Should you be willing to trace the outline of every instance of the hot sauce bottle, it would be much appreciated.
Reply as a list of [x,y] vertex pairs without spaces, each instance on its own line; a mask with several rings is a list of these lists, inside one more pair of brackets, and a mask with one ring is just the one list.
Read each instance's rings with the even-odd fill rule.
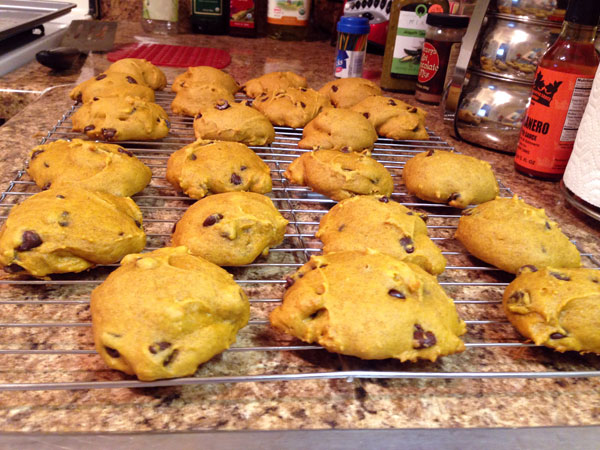
[[548,180],[560,180],[564,172],[572,150],[578,128],[590,95],[595,73],[600,61],[594,46],[594,42],[600,15],[600,0],[570,0],[561,32],[555,43],[549,48],[540,61],[534,80],[531,102],[522,126],[515,158],[515,167],[517,171],[528,176]]

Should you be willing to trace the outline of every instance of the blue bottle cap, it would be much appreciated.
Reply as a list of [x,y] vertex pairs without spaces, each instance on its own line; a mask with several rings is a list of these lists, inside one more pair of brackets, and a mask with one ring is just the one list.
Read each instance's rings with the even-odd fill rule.
[[368,34],[370,31],[369,20],[364,17],[354,17],[342,16],[337,24],[337,31],[339,32],[353,34]]

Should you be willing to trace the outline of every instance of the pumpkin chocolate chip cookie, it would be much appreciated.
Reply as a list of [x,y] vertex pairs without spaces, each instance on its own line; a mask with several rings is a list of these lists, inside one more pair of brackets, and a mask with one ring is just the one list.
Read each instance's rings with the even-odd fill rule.
[[381,95],[382,91],[376,84],[366,79],[360,78],[342,78],[327,83],[318,91],[322,94],[328,96],[332,104],[337,108],[349,108],[370,96],[377,95]]
[[218,102],[226,101],[230,104],[234,103],[235,99],[233,94],[223,87],[216,85],[202,84],[204,85],[194,85],[180,89],[177,93],[171,104],[172,111],[177,114],[193,117],[200,113],[203,109],[213,107]]
[[214,85],[222,87],[233,95],[234,94],[239,91],[240,87],[233,77],[224,71],[208,66],[198,66],[194,67],[189,67],[186,72],[176,77],[172,85],[172,91],[178,92],[180,89],[196,85]]
[[165,74],[160,69],[150,62],[144,59],[134,58],[125,58],[115,62],[109,66],[105,73],[123,73],[130,76],[154,90],[161,90],[166,86],[167,82]]
[[123,73],[113,72],[111,73],[103,73],[76,86],[70,93],[70,97],[74,100],[85,103],[102,98],[121,97],[129,96],[134,97],[150,102],[154,102],[155,98],[154,91],[145,85],[141,84],[133,77]]
[[250,80],[246,82],[242,89],[250,98],[256,98],[263,94],[267,94],[275,91],[286,90],[289,88],[307,88],[307,81],[305,77],[289,71],[279,71],[277,72],[271,72]]
[[289,88],[284,91],[275,91],[263,94],[253,101],[252,106],[264,114],[270,120],[272,124],[279,126],[286,126],[294,128],[299,128],[304,126],[321,112],[324,108],[331,107],[329,100],[318,92],[311,89],[303,88]]

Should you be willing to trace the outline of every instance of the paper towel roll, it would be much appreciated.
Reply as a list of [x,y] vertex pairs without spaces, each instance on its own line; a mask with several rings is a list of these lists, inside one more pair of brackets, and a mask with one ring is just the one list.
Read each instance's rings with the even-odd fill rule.
[[595,76],[590,97],[579,127],[573,149],[563,179],[565,186],[575,194],[592,205],[600,207],[600,66]]

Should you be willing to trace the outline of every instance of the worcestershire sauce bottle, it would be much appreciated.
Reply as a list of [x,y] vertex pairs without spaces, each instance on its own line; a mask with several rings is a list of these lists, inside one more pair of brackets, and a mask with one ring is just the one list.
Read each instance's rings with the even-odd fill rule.
[[589,98],[595,73],[600,61],[594,47],[594,42],[600,15],[600,0],[570,0],[562,29],[557,41],[549,48],[540,61],[534,81],[531,102],[522,126],[515,158],[515,168],[520,173],[537,178],[556,181],[561,179],[571,153],[579,125]]

